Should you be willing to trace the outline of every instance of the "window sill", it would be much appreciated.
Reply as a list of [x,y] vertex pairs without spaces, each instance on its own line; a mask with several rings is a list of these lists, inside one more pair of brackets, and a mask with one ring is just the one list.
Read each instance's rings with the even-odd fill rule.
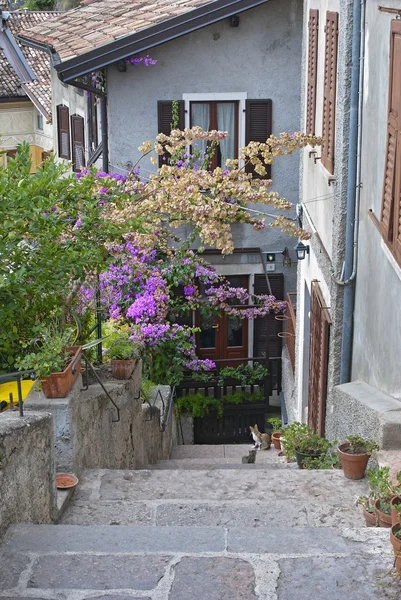
[[381,239],[381,247],[387,259],[393,268],[397,276],[401,280],[401,268],[395,258],[391,249],[385,241],[382,236],[380,230],[379,222],[373,212],[369,210],[368,214],[376,227],[380,235]]

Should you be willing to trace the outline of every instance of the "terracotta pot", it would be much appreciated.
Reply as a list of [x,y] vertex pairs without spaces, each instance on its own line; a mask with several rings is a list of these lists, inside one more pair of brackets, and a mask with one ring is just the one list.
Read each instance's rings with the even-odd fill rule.
[[299,468],[302,469],[304,468],[304,462],[306,458],[315,458],[321,456],[322,454],[321,452],[310,454],[302,453],[295,450],[295,452],[297,463]]
[[80,372],[81,362],[81,356],[82,346],[73,346],[67,348],[73,355],[69,363],[63,372],[53,373],[48,377],[41,379],[42,389],[47,398],[65,398],[71,390]]
[[280,438],[283,436],[283,432],[277,432],[272,434],[272,441],[275,449],[280,450],[281,448]]
[[401,496],[394,496],[391,501],[391,524],[394,525],[400,524],[401,514],[401,512],[396,511],[393,507],[393,505],[397,504],[401,504]]
[[365,520],[367,527],[377,527],[378,523],[377,522],[377,517],[376,513],[372,513],[368,512],[364,506],[362,506],[362,509]]
[[377,499],[374,504],[375,512],[377,516],[378,520],[379,527],[388,528],[390,528],[392,524],[391,519],[391,515],[383,512],[380,509],[380,499]]
[[399,531],[401,526],[398,524],[391,527],[390,536],[390,540],[393,547],[394,554],[395,558],[395,562],[394,566],[399,573],[401,572],[401,539],[395,536],[395,533]]
[[112,360],[111,364],[112,368],[112,374],[113,378],[123,380],[129,380],[135,368],[136,360],[132,359],[130,360]]
[[338,447],[338,455],[346,478],[354,480],[358,480],[363,478],[365,473],[369,458],[369,456],[367,453],[363,454],[350,454],[344,451],[345,449],[349,447],[349,443],[344,443]]

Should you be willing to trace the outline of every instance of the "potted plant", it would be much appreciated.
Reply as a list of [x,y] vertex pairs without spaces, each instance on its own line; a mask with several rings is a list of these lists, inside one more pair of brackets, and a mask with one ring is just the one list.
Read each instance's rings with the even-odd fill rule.
[[295,422],[290,425],[286,427],[283,435],[280,440],[281,445],[288,461],[295,459],[295,444],[301,437],[306,435],[312,431],[307,425],[299,422]]
[[346,439],[338,448],[338,453],[343,469],[345,477],[349,479],[358,480],[363,478],[370,457],[374,451],[379,449],[379,446],[372,440],[365,439],[359,436],[355,436],[349,435]]
[[131,376],[134,370],[137,359],[141,357],[141,346],[137,343],[130,340],[128,332],[121,332],[112,336],[111,342],[108,350],[108,354],[111,359],[111,364],[112,376],[117,379],[128,380]]
[[305,460],[320,457],[328,451],[334,444],[325,438],[323,438],[313,431],[309,431],[305,436],[302,436],[296,441],[294,446],[297,463],[299,468],[304,468]]
[[374,509],[374,499],[370,496],[360,496],[357,500],[356,505],[361,505],[363,513],[367,527],[375,527],[378,525],[377,516]]
[[371,488],[371,494],[374,501],[374,509],[380,527],[391,527],[391,501],[399,489],[398,487],[391,482],[389,475],[389,467],[381,467],[377,469],[368,469],[368,481]]
[[280,450],[281,448],[281,444],[280,439],[283,435],[282,426],[282,422],[280,418],[276,417],[272,417],[267,420],[267,423],[271,424],[272,440],[273,444],[275,448],[275,449]]
[[49,327],[43,332],[42,330],[41,336],[32,342],[33,351],[17,359],[17,365],[20,370],[34,369],[35,373],[43,392],[47,398],[65,398],[71,390],[80,372],[81,362],[81,346],[75,345],[71,345],[75,336],[75,332],[68,328],[63,331],[60,331],[53,327]]
[[401,573],[401,527],[400,522],[396,524],[391,526],[390,537],[390,541],[393,547],[393,549],[395,560],[394,566],[398,573]]

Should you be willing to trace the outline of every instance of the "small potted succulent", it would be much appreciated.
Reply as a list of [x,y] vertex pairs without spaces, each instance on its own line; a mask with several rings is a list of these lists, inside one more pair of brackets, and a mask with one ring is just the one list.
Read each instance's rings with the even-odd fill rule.
[[72,328],[67,328],[62,331],[53,326],[41,331],[41,335],[30,343],[32,350],[17,360],[17,366],[19,370],[26,370],[33,369],[44,394],[48,398],[65,398],[71,390],[80,372],[82,346],[72,345],[76,334]]
[[359,436],[353,435],[349,435],[346,439],[338,448],[338,453],[343,469],[345,477],[349,479],[358,480],[363,478],[370,457],[374,451],[379,449],[379,447],[373,440],[365,439]]
[[374,498],[370,495],[366,496],[361,496],[356,500],[356,505],[361,505],[367,528],[368,527],[375,527],[378,525],[377,516],[375,512],[374,505]]
[[281,449],[281,445],[280,438],[284,435],[282,429],[282,422],[280,418],[276,417],[272,417],[267,420],[267,423],[271,425],[272,441],[275,448],[275,449],[279,450]]
[[111,360],[111,364],[112,376],[116,379],[126,380],[130,379],[135,367],[137,361],[141,355],[142,347],[138,343],[130,340],[128,332],[120,332],[111,336],[111,342],[109,346],[108,353]]

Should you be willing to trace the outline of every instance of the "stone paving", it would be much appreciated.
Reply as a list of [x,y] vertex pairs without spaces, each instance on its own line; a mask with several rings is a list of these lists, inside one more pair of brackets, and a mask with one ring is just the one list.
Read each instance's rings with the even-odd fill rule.
[[393,558],[387,529],[365,528],[359,509],[354,506],[354,498],[366,491],[366,483],[345,480],[341,471],[303,471],[285,464],[276,451],[258,452],[256,465],[241,465],[241,457],[247,453],[249,446],[192,447],[175,448],[172,463],[182,463],[175,468],[134,471],[88,471],[76,492],[74,500],[59,525],[18,525],[9,529],[0,550],[0,600],[359,600],[401,598],[401,581],[392,574]]

